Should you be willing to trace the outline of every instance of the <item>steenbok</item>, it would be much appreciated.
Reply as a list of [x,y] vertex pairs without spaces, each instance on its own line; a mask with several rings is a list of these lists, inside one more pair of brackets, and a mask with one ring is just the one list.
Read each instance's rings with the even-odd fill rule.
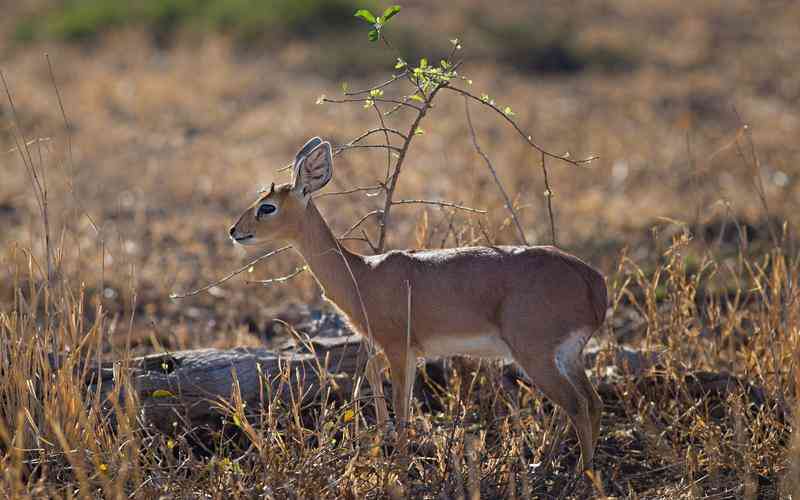
[[[358,255],[341,246],[315,205],[311,195],[326,185],[332,177],[332,151],[329,143],[315,137],[304,145],[295,158],[293,183],[273,186],[244,212],[230,229],[230,238],[242,245],[258,245],[279,241],[288,242],[302,255],[328,299],[348,317],[352,327],[381,346],[390,365],[394,407],[401,446],[405,447],[405,429],[418,357],[461,355],[513,359],[540,390],[567,413],[577,433],[581,451],[581,469],[590,468],[599,431],[602,402],[584,372],[582,351],[586,342],[605,320],[608,289],[600,272],[575,257],[553,247],[503,246],[397,251],[371,256]],[[368,377],[375,394],[383,394],[376,369],[368,367]],[[378,417],[382,425],[388,417],[384,406]]]

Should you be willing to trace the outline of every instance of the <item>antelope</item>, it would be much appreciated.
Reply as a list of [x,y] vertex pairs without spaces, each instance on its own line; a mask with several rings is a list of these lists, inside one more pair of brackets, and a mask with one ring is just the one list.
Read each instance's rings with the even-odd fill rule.
[[[377,255],[360,255],[341,246],[310,196],[325,186],[333,176],[332,146],[317,137],[308,141],[295,156],[292,181],[263,191],[258,200],[245,210],[228,232],[235,244],[258,245],[280,241],[289,243],[303,257],[322,290],[324,298],[344,313],[353,328],[382,349],[389,364],[398,440],[404,442],[418,358],[459,354],[480,357],[514,359],[534,385],[566,412],[577,435],[581,453],[578,470],[590,469],[599,432],[602,402],[584,371],[582,353],[585,343],[606,319],[607,291],[603,275],[576,257],[550,246],[496,246],[422,250],[391,251]],[[383,395],[378,372],[367,363],[367,377],[375,395]],[[385,424],[389,416],[385,406],[378,413],[379,424]]]

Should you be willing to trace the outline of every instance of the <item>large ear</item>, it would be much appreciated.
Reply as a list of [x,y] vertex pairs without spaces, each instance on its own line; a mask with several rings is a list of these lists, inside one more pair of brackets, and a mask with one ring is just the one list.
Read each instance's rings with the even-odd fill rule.
[[306,143],[297,154],[294,164],[294,173],[293,190],[307,202],[311,193],[324,187],[331,180],[333,165],[331,145],[327,142],[323,142],[320,138],[316,137]]
[[299,151],[296,156],[296,160],[295,167],[297,164],[297,160],[299,160],[307,155],[317,146],[323,142],[319,137],[314,137],[307,142]]

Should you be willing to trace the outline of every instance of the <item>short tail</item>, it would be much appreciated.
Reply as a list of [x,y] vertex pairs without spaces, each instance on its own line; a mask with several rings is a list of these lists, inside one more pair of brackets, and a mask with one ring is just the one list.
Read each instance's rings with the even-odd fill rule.
[[595,311],[596,324],[596,328],[600,328],[604,324],[608,306],[608,301],[607,286],[604,278],[601,273],[592,268],[586,270],[587,277],[586,281],[589,289],[589,298]]

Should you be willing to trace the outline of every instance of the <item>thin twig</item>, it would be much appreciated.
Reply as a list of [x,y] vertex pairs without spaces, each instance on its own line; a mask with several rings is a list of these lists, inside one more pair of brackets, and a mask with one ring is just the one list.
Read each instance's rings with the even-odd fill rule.
[[[324,197],[346,195],[366,191],[377,191],[383,189],[383,186],[379,185],[373,186],[357,187],[342,191],[325,193],[318,194],[313,197],[315,200]],[[379,193],[375,193],[371,195],[373,196]],[[369,192],[367,196],[370,196]]]
[[402,100],[402,104],[396,104],[390,109],[384,113],[383,114],[384,117],[388,117],[390,116],[399,110],[402,109],[404,104],[408,102],[411,98],[411,96],[406,95],[408,96],[404,96]]
[[391,133],[405,139],[406,135],[398,130],[392,128],[386,127],[383,122],[380,127],[368,130],[363,133],[349,142],[348,144],[355,144],[359,142],[369,136],[376,133]]
[[[405,140],[407,139],[407,135],[395,129],[394,129],[383,126],[378,128],[371,129],[365,132],[348,142],[334,147],[333,150],[333,157],[335,158],[345,151],[354,147],[361,141],[373,134],[383,132],[387,134],[390,133],[398,136]],[[292,169],[295,163],[291,162],[279,168],[276,171],[281,172]]]
[[301,266],[296,268],[293,272],[287,275],[275,278],[272,278],[264,280],[245,280],[245,284],[259,284],[265,286],[273,284],[279,284],[284,283],[290,280],[304,272],[308,270],[308,266]]
[[339,152],[343,152],[352,149],[360,149],[358,148],[367,149],[371,148],[376,149],[385,149],[399,153],[402,150],[398,147],[384,144],[358,144],[352,145],[346,144],[348,145],[342,145],[337,148]]
[[376,245],[372,242],[365,230],[366,229],[362,228],[360,230],[364,241],[368,244],[373,252],[374,253],[378,253]]
[[546,155],[541,152],[541,167],[543,174],[545,189],[545,195],[550,224],[552,245],[557,247],[556,229],[552,205],[552,199],[554,195],[549,183],[548,176],[548,172],[546,166]]
[[341,238],[337,238],[339,242],[346,241],[356,241],[360,242],[365,243],[370,247],[373,252],[375,252],[375,246],[368,237],[362,227],[361,232],[363,236],[350,236]]
[[388,80],[384,82],[364,90],[352,91],[344,92],[344,96],[354,96],[358,95],[367,94],[375,90],[381,89],[386,87],[404,78],[409,71],[406,70]]
[[348,236],[346,237],[341,237],[337,238],[340,242],[343,241],[358,241],[366,243],[369,241],[362,236]]
[[361,103],[374,102],[389,103],[407,107],[420,111],[420,107],[405,101],[390,98],[372,97],[345,99],[333,99],[325,97],[321,102],[332,103],[344,103],[363,102]]
[[593,155],[584,159],[574,160],[568,157],[569,154],[559,155],[549,152],[533,141],[532,136],[526,133],[518,126],[516,122],[512,119],[502,110],[494,104],[478,97],[465,90],[448,85],[443,88],[456,92],[485,106],[493,110],[497,113],[516,130],[521,137],[532,147],[541,153],[549,157],[560,160],[575,166],[580,166],[584,167],[593,161],[599,158],[599,156]]
[[222,278],[195,290],[182,293],[173,293],[169,295],[170,299],[181,299],[199,294],[228,281],[239,274],[247,270],[252,266],[266,259],[284,252],[292,248],[291,244],[260,256]]
[[[384,118],[380,108],[376,102],[373,106],[376,113],[378,119],[384,132],[384,139],[387,146],[391,146],[391,142],[387,131],[386,130],[386,126]],[[385,178],[388,178],[389,173],[391,168],[392,160],[392,152],[387,147],[386,156],[387,157],[386,164],[386,171]],[[401,133],[400,135],[404,141],[407,137],[407,135]]]
[[404,200],[393,201],[391,205],[410,204],[426,204],[457,209],[469,212],[482,214],[486,214],[488,212],[483,209],[478,209],[445,201],[414,199],[402,199]]
[[476,151],[483,159],[487,167],[490,171],[494,179],[496,184],[504,199],[506,208],[509,212],[518,232],[518,235],[522,243],[529,244],[510,199],[498,176],[498,175],[489,158],[483,151],[478,143],[476,133],[471,118],[469,110],[469,102],[465,96],[464,102],[466,119],[470,132],[473,145]]
[[357,228],[371,216],[379,215],[381,212],[381,210],[374,210],[364,215],[362,218],[361,218],[346,231],[338,237],[340,239],[345,238],[353,231]]

